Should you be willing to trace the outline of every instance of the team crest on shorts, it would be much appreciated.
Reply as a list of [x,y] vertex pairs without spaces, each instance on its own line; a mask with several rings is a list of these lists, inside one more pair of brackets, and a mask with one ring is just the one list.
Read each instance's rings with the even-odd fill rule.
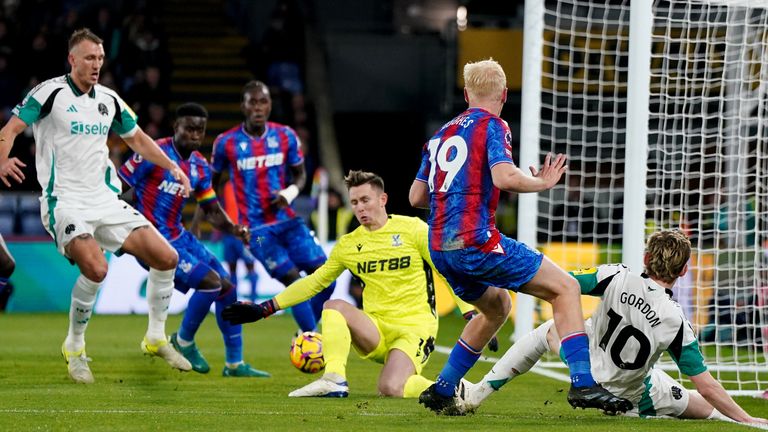
[[682,389],[676,386],[672,386],[671,389],[672,395],[675,400],[680,400],[682,397]]
[[108,109],[106,105],[102,103],[99,103],[98,108],[98,110],[100,114],[105,116],[109,114],[109,113]]
[[392,246],[395,247],[401,246],[403,244],[401,239],[401,235],[399,234],[393,234],[392,237]]

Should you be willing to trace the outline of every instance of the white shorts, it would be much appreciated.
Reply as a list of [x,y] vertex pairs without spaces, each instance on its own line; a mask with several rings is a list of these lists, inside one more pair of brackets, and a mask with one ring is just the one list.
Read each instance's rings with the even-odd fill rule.
[[83,234],[91,234],[102,249],[112,252],[117,252],[131,232],[139,227],[151,225],[149,221],[135,209],[121,199],[96,208],[79,209],[54,207],[52,216],[47,205],[41,205],[41,218],[46,231],[54,238],[58,251],[68,258],[64,248],[72,239]]
[[662,370],[654,367],[650,372],[650,379],[642,396],[639,402],[637,402],[632,410],[625,414],[629,416],[650,417],[678,417],[687,409],[690,397],[690,394],[688,390]]

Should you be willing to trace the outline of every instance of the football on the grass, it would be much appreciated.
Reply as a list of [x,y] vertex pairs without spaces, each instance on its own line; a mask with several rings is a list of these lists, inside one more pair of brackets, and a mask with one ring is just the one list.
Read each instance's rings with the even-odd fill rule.
[[301,371],[307,373],[316,373],[320,371],[325,367],[325,363],[323,355],[322,342],[322,337],[320,333],[314,332],[304,332],[297,337],[292,343],[290,351],[290,359],[292,364]]

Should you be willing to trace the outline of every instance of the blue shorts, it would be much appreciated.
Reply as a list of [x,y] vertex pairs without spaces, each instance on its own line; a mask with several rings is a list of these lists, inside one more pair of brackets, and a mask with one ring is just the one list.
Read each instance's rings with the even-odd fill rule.
[[326,261],[326,256],[319,243],[306,226],[301,218],[297,217],[287,221],[272,225],[265,226],[253,229],[251,233],[250,250],[254,257],[260,261],[272,278],[281,279],[290,270],[295,267],[306,272],[310,272]]
[[516,291],[523,285],[530,281],[538,271],[543,257],[542,253],[529,247],[525,244],[509,238],[501,234],[497,243],[493,238],[482,248],[470,247],[458,250],[446,251],[440,251],[430,250],[430,254],[437,270],[445,277],[457,296],[463,300],[471,302],[481,297],[489,286]]
[[236,262],[241,259],[245,264],[250,265],[254,264],[255,259],[248,249],[246,249],[242,241],[236,236],[226,233],[222,233],[223,255],[225,261],[231,263]]
[[229,278],[229,274],[224,268],[218,258],[213,255],[200,241],[187,231],[184,231],[178,238],[170,242],[177,251],[179,258],[174,280],[176,289],[181,292],[186,293],[189,289],[198,287],[203,278],[211,271],[216,272],[223,279]]

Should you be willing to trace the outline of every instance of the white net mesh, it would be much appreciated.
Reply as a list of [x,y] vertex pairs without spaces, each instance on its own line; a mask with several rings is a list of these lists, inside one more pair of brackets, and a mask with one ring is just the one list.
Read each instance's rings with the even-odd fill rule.
[[694,250],[688,276],[681,279],[676,291],[679,301],[698,332],[703,353],[714,374],[730,391],[745,392],[768,389],[768,366],[764,349],[768,339],[768,266],[765,254],[768,225],[764,216],[767,196],[768,144],[764,125],[768,117],[768,9],[723,1],[654,1],[648,132],[647,197],[624,196],[625,150],[628,84],[630,1],[568,1],[546,2],[542,76],[540,143],[542,156],[548,152],[563,152],[570,158],[565,183],[539,196],[538,245],[566,269],[620,260],[624,199],[645,199],[648,211],[644,217],[648,231],[660,228],[682,228],[690,235]]

